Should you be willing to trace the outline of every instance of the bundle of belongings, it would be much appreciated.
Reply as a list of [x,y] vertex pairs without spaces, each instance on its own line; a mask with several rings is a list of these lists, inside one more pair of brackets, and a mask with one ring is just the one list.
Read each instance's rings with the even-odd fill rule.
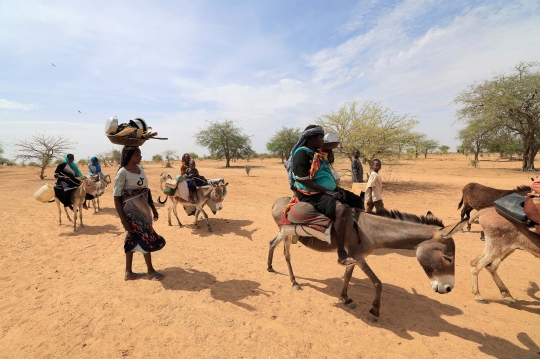
[[110,118],[106,121],[105,128],[105,133],[110,141],[114,144],[129,146],[139,146],[149,139],[156,139],[165,140],[168,138],[157,138],[158,132],[153,132],[151,127],[148,127],[144,119],[140,118],[136,118],[126,123],[118,124],[118,118],[115,116]]
[[174,196],[177,190],[178,192],[177,196],[189,201],[189,193],[187,184],[183,176],[177,175],[175,179],[170,178],[166,180],[165,185],[163,191],[166,195],[170,196]]
[[497,213],[509,220],[525,225],[529,231],[540,234],[540,176],[531,184],[531,192],[525,196],[514,193],[494,201],[494,205]]

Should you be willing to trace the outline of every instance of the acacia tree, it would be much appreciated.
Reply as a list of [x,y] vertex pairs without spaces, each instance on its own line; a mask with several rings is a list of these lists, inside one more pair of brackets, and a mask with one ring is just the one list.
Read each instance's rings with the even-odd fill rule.
[[428,153],[432,153],[435,149],[437,149],[439,145],[438,141],[431,139],[427,139],[420,141],[419,146],[420,152],[424,154],[424,158],[427,158]]
[[230,120],[225,120],[221,121],[206,121],[206,128],[195,134],[196,144],[208,148],[212,157],[217,158],[221,158],[225,157],[226,161],[226,167],[230,167],[230,159],[236,156],[243,155],[248,148],[251,150],[251,141],[250,137],[244,134],[242,129],[236,125],[234,121]]
[[166,166],[167,167],[172,167],[170,161],[171,163],[171,159],[175,159],[177,156],[177,152],[176,150],[168,149],[163,152],[163,155],[167,161]]
[[44,179],[46,177],[44,173],[47,167],[52,163],[53,159],[61,157],[63,153],[70,149],[74,148],[76,143],[72,142],[67,138],[62,135],[48,135],[44,133],[35,133],[31,138],[20,140],[16,140],[15,146],[17,149],[17,153],[16,158],[20,160],[24,163],[27,161],[33,162],[35,167],[39,168],[39,173],[40,179]]
[[449,146],[445,145],[440,145],[438,148],[441,154],[447,154],[450,148]]
[[508,75],[504,74],[496,75],[493,79],[471,85],[454,99],[454,103],[459,106],[457,113],[458,120],[468,124],[472,121],[479,119],[490,124],[495,128],[503,128],[521,137],[524,146],[522,171],[535,171],[534,160],[540,146],[540,98],[538,93],[540,89],[540,76],[539,63],[520,63],[515,67],[513,72]]
[[492,123],[478,119],[471,120],[465,128],[461,129],[458,133],[457,139],[461,140],[462,147],[468,149],[469,151],[474,153],[474,160],[478,162],[479,153],[486,149],[490,141],[490,136],[494,130]]
[[267,150],[271,153],[276,156],[280,156],[283,163],[300,137],[302,132],[300,128],[289,128],[284,126],[279,130],[278,130],[266,145]]
[[404,145],[410,141],[412,128],[418,123],[411,114],[397,115],[387,107],[383,107],[379,102],[366,102],[360,108],[358,102],[353,101],[344,105],[337,113],[332,112],[326,115],[322,115],[317,121],[325,130],[336,133],[342,142],[337,152],[347,156],[352,160],[352,151],[358,148],[364,160],[371,160],[376,157],[387,158],[398,156]]

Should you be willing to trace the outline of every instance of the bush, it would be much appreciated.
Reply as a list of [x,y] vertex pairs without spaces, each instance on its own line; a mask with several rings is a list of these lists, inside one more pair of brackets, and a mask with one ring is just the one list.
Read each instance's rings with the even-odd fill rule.
[[153,156],[152,159],[153,162],[162,162],[163,160],[163,158],[161,154],[157,154]]
[[470,165],[475,168],[477,168],[479,163],[479,160],[470,160]]
[[247,174],[249,176],[251,170],[251,166],[249,165],[245,165],[244,167]]
[[167,168],[173,168],[172,164],[169,162],[167,162],[165,166]]
[[86,165],[88,164],[88,160],[84,159],[80,159],[77,163],[79,164],[77,165]]
[[199,156],[195,153],[193,152],[189,152],[190,158],[193,160],[195,160],[199,158]]
[[65,161],[62,159],[58,159],[53,163],[57,165],[62,163]]
[[6,158],[1,158],[0,156],[0,165],[5,166],[14,166],[15,164],[15,162]]

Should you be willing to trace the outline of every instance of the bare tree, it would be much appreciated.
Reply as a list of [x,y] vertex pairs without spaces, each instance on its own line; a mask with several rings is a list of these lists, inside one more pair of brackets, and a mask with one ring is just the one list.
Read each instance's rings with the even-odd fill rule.
[[164,151],[163,154],[167,161],[166,167],[172,167],[171,162],[171,160],[174,160],[177,156],[177,151],[170,149],[168,149]]
[[32,137],[25,139],[16,141],[15,146],[17,149],[17,153],[16,158],[24,162],[33,160],[35,162],[35,166],[40,169],[39,175],[41,180],[46,177],[44,173],[46,169],[52,162],[56,158],[61,158],[62,153],[74,147],[76,143],[71,141],[62,135],[48,135],[45,133],[35,133]]

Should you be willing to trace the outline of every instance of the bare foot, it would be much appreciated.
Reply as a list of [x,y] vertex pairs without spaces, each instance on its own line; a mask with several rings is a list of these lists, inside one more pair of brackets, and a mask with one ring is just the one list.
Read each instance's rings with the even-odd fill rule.
[[125,281],[131,280],[135,280],[140,278],[146,275],[146,273],[140,273],[126,272],[124,277]]
[[157,272],[148,273],[149,279],[151,280],[155,280],[159,281],[163,279],[164,277],[164,275],[156,271]]

